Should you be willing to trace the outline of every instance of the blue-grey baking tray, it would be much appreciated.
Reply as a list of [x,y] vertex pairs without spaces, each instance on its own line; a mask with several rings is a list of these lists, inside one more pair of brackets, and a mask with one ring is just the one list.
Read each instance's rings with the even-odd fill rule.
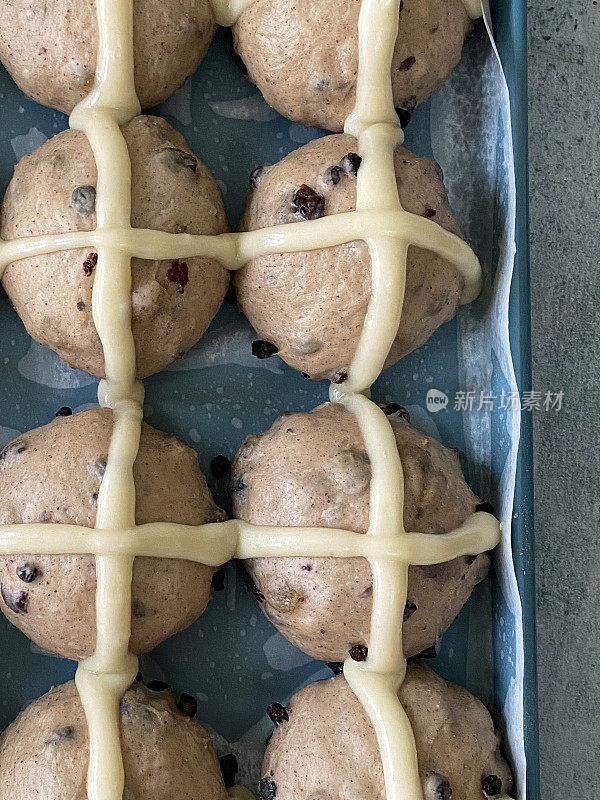
[[[145,679],[164,678],[178,691],[189,691],[199,699],[199,718],[213,730],[219,751],[236,751],[242,763],[259,761],[270,726],[264,710],[271,701],[284,699],[308,681],[330,675],[328,669],[289,645],[264,618],[249,590],[241,564],[227,565],[225,591],[217,592],[204,615],[193,625],[141,659]],[[209,461],[220,452],[231,457],[246,435],[266,429],[284,410],[307,410],[328,399],[325,383],[310,384],[276,358],[261,363],[251,355],[252,330],[235,307],[225,304],[201,343],[174,367],[146,381],[146,419],[152,425],[177,434],[196,449],[217,501],[228,508],[225,483],[209,474]],[[197,154],[209,165],[222,188],[231,227],[236,225],[243,208],[248,172],[259,163],[271,163],[323,132],[289,123],[267,108],[235,65],[229,32],[219,30],[208,55],[191,81],[159,109],[159,113],[184,134]],[[54,354],[32,342],[3,291],[0,300],[2,378],[0,382],[0,446],[22,431],[50,422],[61,405],[79,410],[96,404],[96,380],[63,366]],[[512,355],[518,386],[522,391],[531,388],[527,195],[527,128],[526,13],[524,0],[495,0],[492,11],[495,35],[510,91],[517,195],[516,264],[510,298],[509,320]],[[524,640],[524,737],[527,762],[527,798],[539,800],[536,675],[531,414],[523,412],[512,529],[514,562],[522,605]],[[374,386],[373,399],[408,405],[419,428],[436,433],[447,446],[465,448],[460,415],[449,407],[432,420],[425,407],[426,390],[436,386],[451,397],[460,387],[456,349],[457,325],[455,320],[438,331],[424,346],[384,373]],[[0,616],[0,730],[41,693],[73,676],[75,664],[40,651]],[[0,70],[0,189],[4,191],[18,158],[67,126],[66,116],[35,104],[21,93],[4,70]],[[493,578],[492,587],[480,587],[442,640],[432,666],[449,679],[471,686],[474,673],[465,644],[479,604],[495,603],[494,623],[510,624]],[[428,120],[430,103],[419,106],[407,130],[406,145],[421,155],[431,155]],[[484,699],[493,712],[499,708],[506,679],[498,662]],[[502,433],[503,418],[498,416],[493,489],[507,448]],[[467,475],[476,491],[481,481],[475,465],[471,464]],[[496,631],[494,652],[499,660]],[[247,390],[243,404],[240,385]],[[241,777],[250,777],[246,766]]]

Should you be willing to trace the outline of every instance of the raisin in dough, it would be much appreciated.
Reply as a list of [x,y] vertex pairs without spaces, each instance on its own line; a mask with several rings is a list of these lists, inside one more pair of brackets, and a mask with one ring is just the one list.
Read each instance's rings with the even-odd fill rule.
[[[253,259],[234,275],[238,302],[260,337],[276,346],[281,357],[291,366],[313,379],[332,378],[351,363],[363,326],[371,291],[371,265],[367,245],[360,240],[338,246],[306,252],[270,255]],[[250,193],[241,227],[248,230],[286,223],[302,224],[305,219],[355,210],[356,192],[357,140],[347,135],[334,135],[315,140],[293,152],[276,165],[252,176],[257,188]],[[454,316],[464,284],[462,276],[453,265],[428,250],[410,246],[408,253],[406,290],[400,327],[386,362],[388,366],[422,344],[442,324]],[[401,147],[396,150],[395,165],[400,199],[404,209],[419,215],[428,216],[452,233],[462,235],[450,209],[439,166],[429,159],[420,158]]]
[[[356,417],[341,405],[327,403],[308,413],[288,413],[279,418],[266,433],[248,437],[237,453],[232,468],[233,515],[247,522],[264,525],[305,526],[348,529],[363,533],[368,529],[371,469]],[[255,584],[255,592],[267,617],[291,642],[316,659],[344,660],[353,645],[368,644],[372,601],[372,575],[367,561],[363,558],[256,558],[245,562]],[[404,523],[408,531],[438,534],[457,528],[476,508],[479,501],[464,481],[457,454],[412,427],[389,405],[390,417],[403,466],[405,484]],[[405,655],[413,655],[433,645],[454,619],[475,586],[487,573],[490,558],[485,553],[476,558],[462,557],[437,566],[410,566],[403,642]]]
[[[257,84],[267,102],[292,121],[340,132],[355,103],[358,66],[358,21],[361,0],[251,0],[233,27],[235,48],[245,63],[251,80]],[[393,103],[403,111],[404,119],[443,82],[460,60],[463,42],[472,25],[462,0],[402,0],[398,34],[392,64]]]
[[[68,113],[92,88],[95,75],[98,44],[96,9],[94,0],[0,0],[0,58],[20,88],[38,102]],[[207,51],[215,31],[216,25],[209,0],[134,0],[134,24],[135,87],[142,106],[147,108],[162,102],[194,72]]]
[[[328,680],[314,682],[292,697],[287,710],[288,718],[276,726],[265,756],[259,790],[259,798],[272,798],[275,785],[277,800],[351,800],[383,800],[385,796],[383,772],[375,733],[362,706],[342,675]],[[424,665],[415,663],[408,665],[406,678],[399,691],[399,697],[414,730],[420,772],[425,800],[481,800],[509,792],[512,785],[512,775],[499,750],[500,734],[495,731],[489,713],[480,701],[463,688],[446,681]]]
[[[162,230],[170,233],[219,234],[228,228],[219,188],[206,167],[192,153],[183,137],[162,119],[140,115],[123,127],[132,162],[132,227]],[[228,273],[217,261],[203,257],[168,261],[132,259],[132,310],[138,377],[145,377],[164,368],[198,341],[219,308],[228,284]],[[92,317],[92,293],[97,255],[92,248],[67,251],[25,259],[9,265],[3,276],[4,287],[32,337],[57,352],[66,363],[99,376],[104,376],[104,357]],[[1,236],[6,239],[50,233],[93,230],[96,224],[95,203],[96,166],[87,138],[79,131],[64,131],[18,163],[3,202]]]
[[[121,741],[125,774],[124,800],[171,800],[175,797],[199,800],[226,800],[227,796],[217,758],[208,732],[195,720],[180,711],[170,690],[154,692],[137,682],[125,694],[121,702]],[[89,754],[89,743],[86,719],[74,682],[69,682],[51,690],[25,709],[0,737],[0,797],[22,800],[87,800],[86,783]]]
[[[0,524],[35,522],[68,523],[93,527],[96,517],[97,497],[107,458],[113,424],[110,410],[91,410],[68,417],[59,417],[48,425],[20,435],[0,453]],[[85,555],[13,555],[0,557],[0,608],[8,619],[40,646],[70,658],[81,659],[93,653],[96,636],[95,601],[96,578],[94,557]],[[161,521],[194,525],[222,520],[226,515],[215,504],[198,464],[196,453],[182,441],[144,424],[134,471],[136,490],[136,524]],[[148,651],[169,636],[188,626],[204,611],[210,595],[213,568],[190,561],[139,557],[134,562],[132,593],[132,634],[129,647],[136,653]]]

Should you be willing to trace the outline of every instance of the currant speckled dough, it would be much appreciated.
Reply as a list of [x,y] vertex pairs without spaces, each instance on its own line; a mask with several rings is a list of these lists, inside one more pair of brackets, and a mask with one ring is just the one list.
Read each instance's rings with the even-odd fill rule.
[[[293,696],[287,708],[289,719],[276,726],[264,758],[259,798],[274,797],[268,790],[275,784],[277,800],[314,800],[319,797],[334,800],[382,800],[385,796],[382,766],[375,733],[361,704],[342,675],[327,680],[314,682]],[[499,750],[500,734],[495,731],[489,713],[480,701],[463,688],[446,681],[421,663],[410,663],[398,694],[414,731],[420,772],[425,800],[480,800],[509,792],[512,785],[512,775]]]
[[[234,517],[259,525],[308,526],[345,529],[365,533],[368,527],[371,470],[362,435],[355,416],[339,404],[327,403],[307,413],[288,413],[279,418],[266,433],[247,437],[233,461],[231,485]],[[256,586],[255,592],[267,617],[292,643],[316,659],[343,661],[354,644],[368,644],[372,598],[372,575],[366,559],[277,557],[246,560],[245,564]],[[396,412],[389,415],[402,461],[405,481],[404,522],[407,531],[443,534],[459,526],[476,508],[479,501],[464,481],[457,454],[412,427]],[[429,648],[450,625],[475,586],[488,573],[489,557],[485,553],[476,558],[462,557],[436,566],[410,566],[403,640],[405,656],[413,655]]]
[[[261,338],[275,345],[286,362],[312,379],[333,378],[351,363],[361,334],[371,293],[371,261],[366,242],[354,241],[340,246],[304,252],[263,256],[252,260],[235,274],[235,287],[239,304]],[[318,217],[356,210],[356,177],[345,156],[358,150],[356,138],[341,134],[317,139],[293,152],[261,175],[257,188],[250,193],[242,223],[243,230],[254,230],[271,225],[304,221],[293,200],[300,187],[309,187],[322,202],[311,197]],[[400,326],[386,363],[387,367],[419,346],[441,325],[455,315],[465,281],[456,267],[430,251],[411,246],[408,250],[406,288]],[[454,234],[462,235],[450,209],[439,166],[431,159],[419,158],[400,146],[394,156],[400,202],[407,211],[429,217]],[[346,166],[336,172],[337,182],[330,181],[331,167]],[[310,196],[305,202],[308,216],[312,213]]]
[[[355,103],[358,66],[358,20],[361,0],[251,0],[233,27],[235,49],[245,63],[251,80],[258,86],[267,102],[285,117],[297,122],[340,132]],[[392,80],[394,104],[409,114],[441,84],[460,60],[463,42],[472,25],[462,0],[402,0],[398,34],[392,62]]]
[[[219,187],[207,168],[194,156],[183,137],[161,118],[138,116],[122,128],[132,162],[132,227],[155,229],[172,233],[219,234],[228,229]],[[133,259],[132,264],[132,324],[136,349],[138,377],[143,378],[164,368],[198,341],[221,305],[229,281],[228,272],[216,260],[205,258],[166,261]],[[32,338],[53,349],[70,365],[104,378],[104,357],[92,316],[92,292],[97,254],[89,249],[76,249],[17,261],[7,267],[3,277],[3,285]],[[60,133],[18,163],[5,196],[2,211],[1,236],[6,239],[50,233],[93,230],[96,225],[95,202],[96,164],[85,134],[70,130]]]
[[[0,0],[0,58],[20,88],[36,101],[67,113],[90,91],[93,85],[98,49],[98,27],[94,0],[53,0],[50,4],[44,0]],[[195,70],[206,53],[214,35],[216,25],[209,0],[135,0],[133,7],[135,86],[142,108],[148,108],[161,102],[182,85]]]
[[[227,795],[217,758],[209,734],[199,722],[181,712],[170,690],[152,691],[137,681],[125,694],[121,702],[121,741],[125,774],[124,800],[171,800],[175,797],[193,798],[197,800],[226,800]],[[79,696],[73,681],[53,689],[38,699],[22,712],[0,737],[0,797],[22,800],[87,800],[86,784],[89,750],[87,724]]]
[[[0,453],[0,524],[33,522],[68,523],[93,527],[96,516],[97,496],[106,462],[113,425],[112,411],[100,408],[57,419],[47,425],[19,436]],[[96,581],[94,556],[78,555],[13,555],[0,557],[0,607],[5,616],[41,647],[79,661],[93,652],[96,638],[95,598]],[[198,464],[196,453],[182,441],[144,424],[134,470],[137,524],[160,521],[192,525],[223,520],[227,516],[215,504]],[[129,649],[136,653],[145,652],[190,624],[204,611],[210,596],[213,568],[185,560],[138,557],[134,563],[132,597],[132,632]]]

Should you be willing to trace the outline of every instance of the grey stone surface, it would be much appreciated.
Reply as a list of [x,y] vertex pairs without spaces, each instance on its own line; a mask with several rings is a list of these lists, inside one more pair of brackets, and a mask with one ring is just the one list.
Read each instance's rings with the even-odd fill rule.
[[600,9],[597,0],[556,1],[529,0],[529,110],[533,388],[565,391],[565,408],[558,414],[539,412],[534,421],[536,546],[542,798],[573,798],[589,800],[598,796],[597,762],[600,749],[600,497],[600,360],[598,347],[600,312],[600,149],[598,143],[600,124]]

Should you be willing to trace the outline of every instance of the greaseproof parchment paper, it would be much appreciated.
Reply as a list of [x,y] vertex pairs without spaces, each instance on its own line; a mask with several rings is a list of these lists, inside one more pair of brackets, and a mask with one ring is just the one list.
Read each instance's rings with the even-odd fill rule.
[[[492,34],[489,4],[483,3],[487,36],[465,46],[461,62],[452,76],[432,97],[430,124],[433,155],[444,168],[451,203],[481,261],[487,279],[483,297],[474,304],[462,308],[459,314],[458,335],[460,387],[475,392],[475,410],[462,412],[468,463],[479,466],[481,494],[494,494],[505,534],[496,554],[495,564],[502,601],[495,606],[495,626],[508,629],[496,636],[502,643],[488,667],[481,662],[481,634],[486,634],[489,620],[481,607],[471,609],[471,636],[469,640],[469,684],[481,698],[490,701],[490,677],[494,672],[503,689],[500,706],[505,737],[515,773],[518,798],[525,798],[525,753],[523,735],[523,658],[521,604],[512,560],[511,529],[520,423],[520,403],[516,402],[506,409],[485,410],[478,408],[480,392],[492,394],[497,407],[502,391],[514,397],[517,389],[509,343],[508,306],[515,251],[516,196],[509,94]],[[497,436],[498,416],[504,425],[504,436]]]

